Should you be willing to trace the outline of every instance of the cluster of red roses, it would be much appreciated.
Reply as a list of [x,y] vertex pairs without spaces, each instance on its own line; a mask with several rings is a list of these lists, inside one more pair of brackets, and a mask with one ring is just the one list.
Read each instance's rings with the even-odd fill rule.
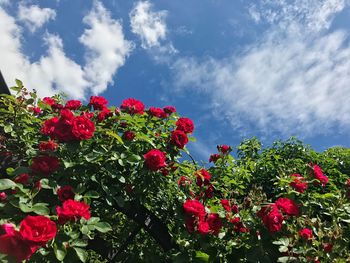
[[185,217],[187,231],[190,233],[197,232],[200,234],[209,234],[218,235],[222,227],[222,221],[217,213],[207,213],[204,206],[200,201],[196,200],[186,200],[183,206],[184,211],[186,215],[186,219]]
[[15,228],[12,224],[2,224],[1,229],[4,233],[0,237],[0,253],[12,256],[19,262],[29,259],[37,250],[39,248],[44,246],[51,240],[56,237],[57,230],[55,222],[44,216],[28,216],[20,222],[19,232]]
[[275,201],[277,202],[262,207],[260,211],[257,214],[258,217],[262,219],[263,223],[269,231],[269,232],[274,233],[280,231],[282,228],[282,224],[284,220],[290,216],[297,216],[299,213],[298,207],[296,203],[292,200],[287,198],[280,198]]
[[[172,132],[171,136],[170,143],[176,146],[181,149],[188,143],[187,133],[192,133],[194,129],[194,125],[192,121],[188,118],[179,118],[176,123],[176,129]],[[166,154],[158,149],[153,149],[148,151],[144,156],[145,163],[148,169],[152,171],[156,171],[166,168]]]
[[217,153],[210,155],[209,162],[214,162],[214,163],[219,159],[223,157],[225,155],[229,154],[231,150],[232,150],[230,146],[226,145],[218,145],[217,148],[219,152],[220,153]]
[[233,224],[234,228],[233,228],[235,232],[240,233],[245,233],[250,231],[243,223],[238,215],[239,209],[238,205],[234,204],[230,204],[232,203],[230,201],[226,199],[223,199],[220,201],[222,206],[226,212],[226,217],[227,221]]

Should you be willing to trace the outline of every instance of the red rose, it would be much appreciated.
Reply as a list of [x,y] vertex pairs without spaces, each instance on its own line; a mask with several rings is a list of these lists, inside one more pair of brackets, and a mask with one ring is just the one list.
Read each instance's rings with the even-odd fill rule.
[[39,145],[39,150],[42,151],[54,151],[58,148],[58,144],[51,140],[44,142],[40,142]]
[[61,111],[61,115],[60,118],[56,117],[54,117],[50,119],[45,121],[41,129],[41,132],[45,135],[47,135],[51,137],[51,139],[56,139],[63,142],[67,142],[73,140],[72,129],[72,124],[74,117],[73,113],[70,111],[66,109],[65,109]]
[[285,214],[291,216],[297,216],[298,214],[299,213],[297,204],[292,200],[287,198],[278,198],[275,203],[278,208],[279,209]]
[[180,130],[181,130],[186,133],[192,133],[194,129],[194,125],[191,119],[187,118],[179,118],[176,123],[177,128],[175,129]]
[[31,167],[30,167],[34,173],[37,173],[42,175],[47,176],[53,173],[59,169],[59,167],[60,163],[58,158],[57,157],[49,156],[38,156],[33,158]]
[[85,202],[81,202],[70,199],[64,202],[62,207],[57,206],[56,209],[58,217],[58,221],[60,225],[64,224],[69,221],[73,221],[74,222],[78,220],[83,217],[83,218],[87,220],[90,219],[91,215],[89,209],[90,207]]
[[323,249],[326,253],[330,253],[331,252],[333,248],[333,244],[329,243],[324,243],[323,245]]
[[305,228],[303,229],[302,229],[298,232],[300,237],[305,240],[309,240],[313,238],[313,235],[312,230],[308,229],[309,228]]
[[108,102],[104,97],[98,96],[91,96],[90,99],[89,105],[91,105],[94,109],[95,110],[103,110],[108,103]]
[[221,204],[226,211],[229,212],[231,211],[230,202],[226,199],[222,199],[221,202]]
[[0,201],[2,202],[6,201],[7,197],[7,194],[4,192],[0,192]]
[[135,133],[131,131],[126,131],[125,133],[124,131],[123,138],[128,141],[132,141],[134,138],[135,137]]
[[205,189],[205,194],[208,199],[209,197],[209,199],[213,197],[214,190],[215,190],[213,186],[213,185],[210,184],[206,190]]
[[227,145],[218,145],[217,147],[218,151],[222,153],[223,154],[227,154],[231,151],[231,147]]
[[140,101],[133,98],[129,98],[125,100],[124,100],[121,105],[120,108],[125,111],[131,114],[138,114],[142,115],[144,112],[144,104]]
[[221,158],[221,155],[217,154],[212,154],[211,156],[210,154],[209,162],[214,162],[214,163],[219,159]]
[[163,108],[164,112],[168,114],[171,114],[176,112],[176,108],[172,106],[167,106]]
[[238,205],[232,205],[231,210],[233,211],[231,212],[235,214],[239,212],[239,208]]
[[40,114],[41,112],[42,111],[40,107],[33,107],[32,110],[34,114]]
[[113,116],[113,112],[106,107],[105,106],[102,111],[98,113],[97,118],[99,122],[101,122],[110,117]]
[[186,144],[188,143],[188,139],[187,134],[180,130],[174,130],[173,132],[172,130],[171,136],[170,143],[176,146],[181,149],[183,149]]
[[14,258],[19,262],[29,259],[31,255],[35,253],[38,247],[36,246],[31,246],[27,241],[23,240],[23,239],[19,232],[15,230],[13,225],[9,224],[3,224],[5,225],[1,225],[1,227],[5,233],[4,234],[0,236],[0,253],[3,254],[7,255]]
[[211,233],[217,236],[220,231],[222,226],[222,222],[218,214],[216,213],[210,213],[208,216],[207,221],[209,225]]
[[47,217],[39,215],[40,216],[28,216],[23,220],[21,221],[20,225],[20,229],[19,231],[23,239],[28,242],[32,245],[38,246],[42,246],[55,237],[57,231],[56,224]]
[[203,204],[197,200],[186,200],[184,204],[183,205],[184,212],[188,215],[199,217],[203,217],[205,214],[205,208]]
[[149,110],[150,115],[151,115],[158,118],[166,118],[167,116],[167,115],[163,109],[154,107],[150,107]]
[[325,186],[328,182],[328,177],[324,175],[322,170],[318,165],[314,165],[312,166],[313,172],[315,179],[319,180],[322,186]]
[[77,140],[85,140],[91,138],[93,135],[95,130],[95,126],[93,122],[89,119],[83,116],[78,116],[73,120],[72,133]]
[[68,100],[65,105],[65,108],[72,110],[76,110],[80,108],[82,105],[82,103],[78,100]]
[[64,106],[62,104],[56,103],[50,106],[53,108],[51,109],[58,110],[64,109]]
[[52,98],[48,97],[45,97],[41,100],[46,104],[51,106],[55,104],[56,104],[56,100]]
[[60,201],[63,202],[70,199],[74,199],[75,194],[72,187],[68,185],[66,186],[61,187],[57,190],[57,194]]
[[81,112],[81,116],[83,116],[89,119],[92,119],[94,117],[94,113],[93,112],[85,111],[86,112]]
[[29,184],[29,182],[31,178],[29,175],[30,174],[24,173],[22,174],[21,174],[14,179],[14,182],[19,183],[25,185]]
[[191,180],[185,176],[181,176],[179,180],[178,181],[178,185],[184,187],[191,184]]
[[290,183],[290,186],[298,192],[303,193],[308,187],[308,186],[307,182],[303,181],[306,180],[299,174],[292,174],[291,177],[293,178],[293,182]]
[[206,221],[199,221],[198,223],[198,227],[197,229],[198,233],[203,235],[208,234],[210,230],[210,226],[208,222]]
[[166,162],[166,157],[165,153],[157,149],[153,149],[151,150],[145,154],[144,155],[145,163],[149,170],[156,171],[166,166],[165,160]]
[[211,174],[204,169],[202,169],[200,170],[195,172],[196,180],[196,184],[201,187],[204,182],[204,185],[209,185],[210,180],[211,178]]
[[280,213],[276,205],[274,204],[273,204],[266,207],[262,207],[260,211],[256,215],[261,218],[265,226],[269,231],[269,232],[274,233],[280,231],[282,228],[283,217]]

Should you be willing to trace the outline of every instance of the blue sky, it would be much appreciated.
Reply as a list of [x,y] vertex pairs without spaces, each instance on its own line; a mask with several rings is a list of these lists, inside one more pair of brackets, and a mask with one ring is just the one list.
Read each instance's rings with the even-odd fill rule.
[[350,147],[350,1],[346,0],[205,0],[178,1],[72,0],[0,0],[0,67],[8,84],[13,84],[15,78],[22,79],[28,88],[36,88],[42,97],[62,91],[71,97],[86,100],[92,95],[100,94],[106,97],[112,105],[119,105],[124,98],[133,97],[141,100],[148,106],[159,106],[174,105],[180,114],[195,120],[197,143],[192,143],[189,147],[197,159],[207,160],[209,154],[215,152],[217,144],[228,144],[236,146],[241,140],[256,135],[267,146],[274,140],[296,136],[320,151],[335,145]]

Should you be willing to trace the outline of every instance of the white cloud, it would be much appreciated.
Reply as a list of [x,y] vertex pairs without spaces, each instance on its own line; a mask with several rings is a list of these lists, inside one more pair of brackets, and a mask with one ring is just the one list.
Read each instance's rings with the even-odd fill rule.
[[27,6],[23,4],[19,4],[18,16],[18,20],[23,22],[31,32],[33,32],[40,28],[51,19],[54,20],[56,16],[56,11],[50,8],[41,8],[37,5],[33,5]]
[[1,70],[9,86],[14,85],[15,78],[21,79],[29,89],[37,89],[39,96],[48,96],[61,91],[73,98],[85,98],[87,92],[91,91],[96,94],[103,92],[112,81],[112,77],[121,66],[125,63],[125,59],[132,47],[131,43],[125,40],[122,32],[122,28],[119,22],[112,19],[109,14],[97,0],[92,10],[83,20],[90,28],[85,30],[80,40],[86,47],[86,54],[87,61],[84,68],[66,55],[61,38],[58,35],[46,33],[43,39],[43,43],[47,48],[46,54],[43,54],[38,61],[31,62],[29,58],[23,53],[22,46],[23,39],[22,34],[23,28],[17,24],[15,18],[11,16],[4,10],[0,7],[0,31],[1,39],[0,44]]
[[348,34],[342,31],[326,32],[335,14],[345,8],[344,1],[339,0],[307,1],[297,1],[300,5],[283,0],[268,0],[263,3],[275,3],[279,4],[279,9],[254,9],[253,20],[260,21],[267,18],[273,24],[260,41],[252,45],[242,54],[224,59],[206,58],[208,59],[184,58],[177,60],[173,67],[178,88],[192,87],[211,96],[213,109],[222,117],[227,119],[234,128],[243,130],[250,125],[266,133],[277,131],[287,135],[301,134],[306,135],[325,133],[336,127],[340,130],[350,131],[350,104],[347,100],[350,96],[350,48]]
[[132,32],[138,35],[141,39],[143,48],[147,49],[152,47],[156,47],[160,46],[160,41],[166,39],[167,29],[166,25],[165,20],[167,13],[165,10],[160,11],[156,12],[152,11],[152,4],[148,1],[141,1],[136,4],[132,10],[129,15],[130,16]]
[[110,13],[104,8],[100,2],[95,1],[93,8],[88,15],[84,17],[84,23],[89,26],[80,38],[80,42],[86,46],[88,50],[86,58],[87,63],[84,68],[86,75],[86,77],[92,85],[92,89],[94,93],[100,93],[107,89],[108,84],[113,83],[113,76],[122,65],[124,65],[126,57],[129,55],[133,48],[133,44],[125,39],[120,22],[117,21],[111,18]]

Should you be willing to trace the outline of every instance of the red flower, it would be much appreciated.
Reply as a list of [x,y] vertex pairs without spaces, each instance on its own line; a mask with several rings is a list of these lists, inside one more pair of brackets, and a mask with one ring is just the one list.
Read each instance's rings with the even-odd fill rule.
[[145,154],[144,155],[145,163],[149,170],[156,171],[166,166],[165,160],[166,162],[166,157],[165,153],[157,149],[153,149],[151,150]]
[[56,104],[56,100],[52,98],[48,97],[45,97],[41,100],[46,104],[51,106],[55,104]]
[[60,187],[57,191],[57,194],[60,201],[63,202],[70,199],[74,199],[75,194],[72,186],[67,185],[67,186]]
[[35,246],[42,246],[55,237],[57,231],[56,224],[47,217],[39,215],[40,216],[28,216],[23,220],[21,221],[20,225],[20,229],[19,231],[23,239],[24,240]]
[[291,216],[297,216],[299,212],[298,211],[298,207],[296,203],[292,200],[287,198],[278,198],[275,203],[278,208],[279,209],[285,214]]
[[57,206],[56,209],[58,217],[58,221],[60,225],[64,224],[69,221],[73,221],[74,222],[78,220],[83,217],[83,218],[87,220],[90,219],[91,215],[89,209],[91,208],[85,202],[81,202],[70,199],[64,202],[62,207]]
[[163,109],[154,107],[150,107],[149,109],[149,113],[153,116],[159,118],[166,118],[167,116],[167,115]]
[[221,156],[220,154],[212,154],[211,156],[210,154],[209,162],[214,162],[215,163],[219,158],[220,160]]
[[42,151],[54,151],[58,148],[58,144],[51,140],[44,142],[40,142],[39,145],[39,150]]
[[331,252],[333,248],[333,244],[329,243],[324,243],[323,245],[323,249],[326,253],[330,253]]
[[92,119],[94,117],[94,113],[93,112],[85,111],[86,112],[81,112],[81,116],[83,116],[89,119]]
[[33,158],[31,167],[30,167],[34,173],[36,173],[40,174],[44,176],[47,176],[53,173],[59,169],[59,167],[60,163],[58,158],[57,157],[49,156],[38,156]]
[[202,169],[200,170],[195,172],[196,180],[196,184],[201,187],[204,181],[204,185],[209,185],[211,177],[211,174],[204,169]]
[[24,173],[22,174],[21,174],[14,179],[14,182],[19,183],[25,185],[29,184],[29,182],[31,178],[29,175],[30,174]]
[[298,192],[303,193],[308,187],[308,186],[307,182],[303,181],[306,180],[299,174],[292,174],[291,177],[293,178],[293,182],[290,183],[290,186]]
[[172,114],[172,113],[176,112],[176,108],[172,106],[167,106],[163,108],[164,112],[168,114]]
[[231,147],[227,145],[218,145],[217,147],[218,151],[222,153],[223,154],[227,154],[231,151]]
[[230,202],[226,199],[222,199],[221,202],[221,204],[226,211],[229,212],[231,211]]
[[7,194],[4,192],[0,192],[0,201],[2,202],[6,201],[7,197]]
[[0,253],[3,254],[7,255],[16,259],[18,261],[16,262],[21,262],[30,258],[36,251],[38,247],[36,246],[30,246],[30,244],[24,240],[23,241],[22,237],[19,232],[15,230],[13,225],[9,224],[3,224],[5,225],[1,225],[1,227],[5,233],[4,234],[0,236]]
[[91,138],[93,135],[95,130],[95,126],[93,122],[89,119],[83,116],[77,116],[73,121],[72,129],[72,133],[77,140],[85,140]]
[[184,212],[188,215],[199,217],[201,218],[202,217],[205,215],[205,208],[203,204],[197,200],[186,200],[184,204],[183,205]]
[[78,100],[68,100],[65,105],[65,108],[72,110],[76,110],[80,108],[82,105],[82,103]]
[[298,232],[300,237],[305,240],[309,240],[313,238],[313,235],[312,230],[311,230],[307,228],[304,228],[302,229]]
[[322,170],[318,165],[314,165],[312,166],[313,172],[315,179],[319,180],[322,186],[325,186],[328,182],[328,177],[324,175]]
[[41,112],[42,111],[40,107],[33,107],[32,110],[34,114],[40,114]]
[[124,100],[121,105],[120,108],[125,111],[131,114],[141,114],[141,116],[144,112],[144,104],[140,101],[133,98],[129,98],[125,100]]
[[188,139],[187,134],[180,130],[174,130],[173,132],[172,130],[171,136],[170,143],[176,146],[181,149],[183,149],[186,144],[188,143]]
[[192,133],[194,129],[194,125],[191,119],[187,118],[179,118],[176,123],[177,128],[175,129],[180,130],[181,130],[186,133]]
[[181,176],[179,180],[178,181],[178,185],[184,187],[191,184],[191,180],[185,176]]
[[99,122],[101,122],[110,117],[113,116],[113,112],[106,107],[105,106],[102,111],[98,113],[97,118]]
[[272,204],[273,205],[266,206],[261,208],[261,209],[257,214],[258,217],[261,218],[265,226],[269,231],[269,232],[274,233],[280,231],[282,227],[283,217],[280,213],[276,205]]
[[135,137],[135,133],[131,131],[126,131],[125,133],[124,131],[123,138],[128,141],[132,141]]
[[208,199],[209,197],[209,199],[213,197],[214,190],[215,190],[213,186],[213,185],[210,184],[206,190],[205,189],[205,194]]
[[108,103],[108,102],[104,97],[100,96],[91,96],[90,99],[89,105],[91,105],[94,109],[95,110],[103,110]]
[[208,222],[206,221],[199,221],[198,223],[198,227],[197,229],[198,233],[203,235],[208,234],[210,230],[210,226]]
[[208,216],[207,221],[209,225],[210,229],[210,232],[215,235],[219,235],[218,234],[220,231],[222,226],[222,222],[218,214],[216,213],[210,213]]

